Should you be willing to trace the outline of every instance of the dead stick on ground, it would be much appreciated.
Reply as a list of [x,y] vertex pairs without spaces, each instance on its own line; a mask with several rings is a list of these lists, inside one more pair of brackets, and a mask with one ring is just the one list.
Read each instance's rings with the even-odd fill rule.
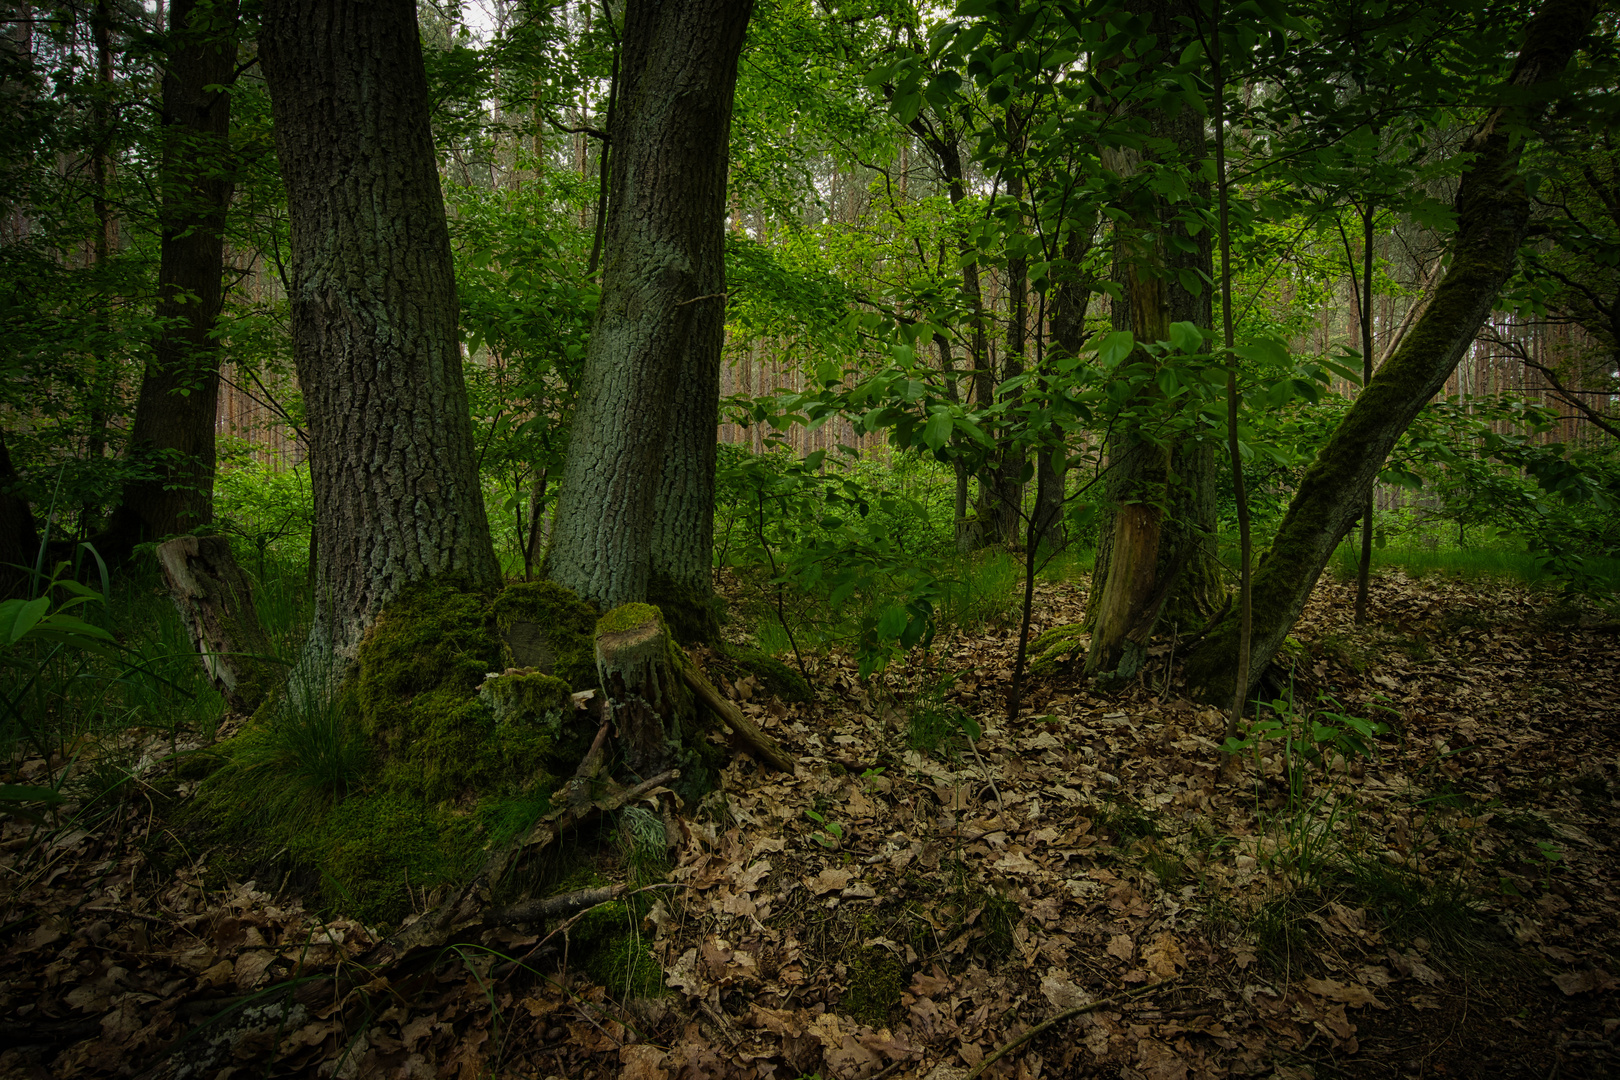
[[965,1076],[963,1080],[976,1080],[991,1064],[1053,1027],[1073,1018],[1147,993],[1177,981],[1173,979],[1168,979],[1064,1011],[1037,1025],[988,1055]]
[[733,703],[725,699],[689,659],[682,658],[681,673],[687,683],[705,704],[763,760],[777,769],[790,774],[794,773],[795,761],[779,745],[759,728]]

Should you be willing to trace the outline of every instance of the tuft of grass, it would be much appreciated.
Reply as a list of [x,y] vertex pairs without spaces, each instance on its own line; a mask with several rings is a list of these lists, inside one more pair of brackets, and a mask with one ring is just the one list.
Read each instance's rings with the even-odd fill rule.
[[964,631],[971,631],[981,627],[1009,625],[1018,612],[1022,585],[1022,566],[1017,558],[1005,550],[990,549],[960,557],[947,568],[943,580],[943,594],[939,607],[942,620]]

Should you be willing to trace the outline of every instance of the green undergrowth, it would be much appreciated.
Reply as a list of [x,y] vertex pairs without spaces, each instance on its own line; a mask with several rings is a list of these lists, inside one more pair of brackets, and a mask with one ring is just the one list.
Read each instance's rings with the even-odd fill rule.
[[[1401,569],[1410,576],[1445,575],[1470,580],[1497,578],[1521,581],[1530,584],[1552,584],[1559,580],[1549,572],[1546,558],[1521,549],[1407,546],[1389,546],[1373,551],[1372,568],[1374,573],[1391,568]],[[1609,589],[1620,588],[1620,559],[1589,555],[1582,562],[1585,571],[1592,579],[1609,582]],[[1340,580],[1355,580],[1359,562],[1359,547],[1357,542],[1346,542],[1336,549],[1329,566]]]
[[530,668],[508,668],[514,651],[501,630],[523,622],[539,629],[560,674],[589,639],[595,612],[550,583],[512,586],[495,598],[441,579],[412,586],[385,609],[360,647],[352,672],[305,675],[273,710],[207,754],[213,766],[187,818],[216,847],[210,868],[221,877],[240,880],[286,875],[306,884],[322,903],[378,925],[397,922],[437,887],[462,879],[483,860],[486,850],[526,829],[549,808],[549,792],[579,761],[594,731],[585,731],[567,697],[573,681]]

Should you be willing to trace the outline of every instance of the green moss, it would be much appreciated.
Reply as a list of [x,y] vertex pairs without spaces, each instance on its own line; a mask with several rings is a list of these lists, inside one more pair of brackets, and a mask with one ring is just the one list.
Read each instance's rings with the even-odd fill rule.
[[1036,637],[1029,647],[1029,669],[1031,674],[1048,674],[1055,673],[1072,664],[1075,658],[1083,654],[1089,640],[1089,631],[1085,623],[1071,623],[1050,628]]
[[612,902],[587,912],[570,932],[570,941],[584,949],[586,973],[617,999],[656,997],[664,992],[663,971],[637,930],[641,915],[634,907],[623,902]]
[[423,892],[465,876],[483,852],[473,817],[397,793],[385,793],[351,798],[338,805],[317,827],[299,832],[288,846],[294,858],[321,867],[321,894],[328,903],[369,923],[396,923],[415,906],[407,886]]
[[502,641],[504,667],[533,668],[556,676],[578,691],[597,686],[593,636],[598,612],[558,583],[543,581],[509,584],[489,607]]
[[560,727],[565,713],[571,706],[569,685],[559,678],[527,669],[510,669],[504,674],[487,677],[478,689],[479,698],[491,711],[498,725],[536,726],[552,729],[553,733]]
[[754,675],[767,691],[789,702],[808,703],[813,702],[813,692],[801,674],[789,665],[758,649],[736,645],[726,644],[721,647],[720,655],[732,665],[746,673]]
[[642,603],[626,603],[615,608],[596,621],[595,630],[596,636],[627,632],[653,619],[663,626],[664,622],[661,611],[654,605]]
[[840,1010],[855,1019],[881,1027],[889,1021],[891,1012],[900,1005],[903,992],[908,981],[905,966],[900,958],[885,947],[859,949],[847,962],[846,990],[839,1003]]

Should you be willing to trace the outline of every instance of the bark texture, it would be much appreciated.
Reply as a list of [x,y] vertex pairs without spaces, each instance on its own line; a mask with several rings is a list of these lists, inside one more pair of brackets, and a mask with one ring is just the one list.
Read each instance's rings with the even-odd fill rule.
[[270,0],[265,4],[259,52],[271,92],[278,153],[289,193],[292,245],[292,333],[296,365],[307,411],[318,552],[316,624],[309,647],[349,657],[381,607],[410,582],[454,574],[469,588],[493,587],[499,579],[479,484],[457,332],[458,305],[448,233],[429,122],[429,103],[414,6],[409,0]]
[[586,359],[545,575],[605,609],[645,598],[655,570],[661,583],[708,598],[713,516],[713,456],[718,414],[719,333],[724,309],[723,243],[730,121],[738,59],[752,0],[631,0],[626,9],[619,88],[611,130],[612,164],[602,292]]
[[230,145],[230,91],[222,88],[235,80],[237,7],[233,1],[174,0],[168,54],[162,84],[161,240],[156,316],[162,327],[143,375],[130,434],[130,452],[147,467],[147,475],[126,485],[104,542],[109,554],[122,558],[135,543],[195,529],[212,521],[219,355],[212,335],[223,304],[224,230],[233,188]]
[[228,538],[221,536],[180,536],[161,544],[156,554],[171,596],[213,684],[237,713],[252,713],[271,691],[278,672],[270,644],[257,615],[250,582],[235,561]]
[[[1129,425],[1110,441],[1109,511],[1102,520],[1087,619],[1093,630],[1086,674],[1131,678],[1141,669],[1150,636],[1168,608],[1181,621],[1216,610],[1221,590],[1214,555],[1214,445],[1186,436],[1167,440]],[[1126,181],[1131,222],[1115,226],[1115,276],[1122,298],[1112,306],[1114,328],[1131,331],[1138,341],[1167,341],[1172,322],[1190,322],[1205,329],[1212,325],[1211,291],[1206,287],[1195,294],[1182,284],[1181,275],[1188,270],[1208,280],[1213,266],[1208,229],[1191,238],[1175,217],[1180,207],[1131,180],[1144,172],[1143,152],[1112,149],[1105,152],[1105,166]],[[1141,112],[1151,138],[1171,147],[1167,164],[1194,169],[1204,157],[1203,119],[1185,107],[1174,113],[1151,107]],[[1149,16],[1153,28],[1169,32],[1175,25],[1180,6],[1157,0],[1130,4],[1132,14]],[[1207,198],[1207,183],[1193,183],[1193,196]],[[1166,47],[1174,54],[1180,47],[1173,33]]]
[[[1583,40],[1597,8],[1593,0],[1547,0],[1528,25],[1525,42],[1498,105],[1473,133],[1466,148],[1473,156],[1455,197],[1458,225],[1449,268],[1426,311],[1358,397],[1306,473],[1269,550],[1258,565],[1253,586],[1253,659],[1246,693],[1251,691],[1298,617],[1330,555],[1364,507],[1367,494],[1390,450],[1469,350],[1498,293],[1511,275],[1529,222],[1530,203],[1519,169],[1526,134],[1542,115],[1555,84]],[[1187,660],[1188,687],[1207,701],[1224,703],[1233,697],[1238,636],[1237,618],[1230,614],[1217,623]]]

